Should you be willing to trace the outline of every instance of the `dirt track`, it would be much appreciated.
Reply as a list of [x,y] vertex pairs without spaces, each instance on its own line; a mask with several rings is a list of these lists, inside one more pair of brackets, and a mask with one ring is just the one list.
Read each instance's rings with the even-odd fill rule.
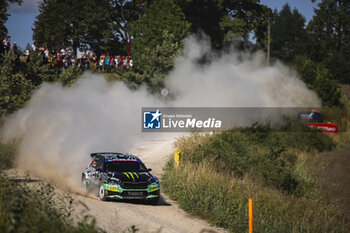
[[[134,225],[142,232],[182,232],[186,233],[193,232],[224,232],[223,230],[211,226],[205,222],[189,215],[179,208],[176,203],[170,200],[162,194],[162,199],[157,206],[146,205],[141,203],[113,201],[104,202],[90,198],[77,195],[75,197],[76,203],[83,202],[87,208],[81,208],[84,206],[80,204],[80,209],[81,215],[87,214],[95,217],[97,221],[97,225],[108,232],[128,232],[127,229]],[[147,166],[153,169],[152,174],[160,176],[163,168],[171,153],[174,136],[164,138],[146,141],[142,146],[138,146],[133,152],[140,157]]]

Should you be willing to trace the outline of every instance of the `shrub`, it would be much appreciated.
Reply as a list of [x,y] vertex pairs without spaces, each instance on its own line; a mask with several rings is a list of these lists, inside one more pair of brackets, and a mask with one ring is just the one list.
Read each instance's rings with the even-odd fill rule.
[[326,197],[321,188],[309,172],[317,153],[335,148],[336,144],[330,135],[309,129],[304,123],[296,122],[290,122],[277,131],[268,126],[255,124],[250,127],[235,129],[212,135],[205,135],[193,134],[188,137],[179,138],[175,144],[176,149],[181,151],[180,168],[175,168],[172,160],[167,164],[162,180],[162,184],[166,193],[180,204],[182,208],[191,213],[207,219],[214,224],[228,229],[232,232],[247,232],[248,206],[248,198],[252,197],[254,201],[254,232],[348,232],[350,227],[348,217],[330,200]]
[[13,233],[20,232],[35,233],[39,232],[56,233],[90,233],[99,232],[95,224],[95,221],[86,219],[75,225],[70,217],[72,210],[72,206],[73,200],[70,196],[57,194],[51,185],[43,183],[39,183],[36,189],[28,187],[26,183],[21,183],[17,180],[9,179],[4,173],[0,173],[0,232],[9,232]]
[[218,172],[214,170],[211,164],[204,162],[197,164],[186,162],[181,163],[178,169],[174,167],[172,162],[169,162],[162,180],[164,190],[173,199],[177,201],[181,208],[188,212],[208,220],[217,226],[223,227],[227,229],[231,232],[247,232],[248,226],[248,198],[253,198],[254,208],[254,232],[267,232],[271,233],[290,232],[348,232],[349,228],[349,224],[344,216],[338,213],[336,207],[331,205],[328,206],[316,199],[306,199],[302,197],[289,196],[270,188],[255,182],[248,177],[241,179],[223,172]]
[[302,80],[308,85],[308,87],[315,91],[322,100],[323,104],[327,106],[339,105],[341,104],[340,99],[341,95],[336,82],[330,78],[330,75],[328,70],[323,64],[314,62],[310,59],[304,56],[297,56],[294,62],[294,66],[301,76]]
[[71,66],[68,68],[63,70],[61,74],[59,75],[59,79],[62,83],[64,86],[68,86],[68,87],[74,84],[76,80],[80,77],[81,73],[81,70],[79,68],[72,66]]
[[17,140],[13,140],[6,143],[0,141],[0,170],[8,169],[13,167],[13,165],[18,149],[19,141]]

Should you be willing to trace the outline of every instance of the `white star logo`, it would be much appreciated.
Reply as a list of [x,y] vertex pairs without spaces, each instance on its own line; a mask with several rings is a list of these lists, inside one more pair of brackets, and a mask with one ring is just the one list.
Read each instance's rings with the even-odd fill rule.
[[156,112],[157,113],[152,113],[153,118],[152,118],[151,122],[153,122],[156,118],[158,122],[159,120],[159,115],[160,117],[162,113],[159,112],[159,108]]

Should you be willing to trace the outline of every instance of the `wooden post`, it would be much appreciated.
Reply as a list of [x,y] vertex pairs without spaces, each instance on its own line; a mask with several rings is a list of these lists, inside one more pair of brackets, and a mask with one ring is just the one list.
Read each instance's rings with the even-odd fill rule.
[[252,198],[249,198],[249,233],[252,233],[253,231],[253,202]]
[[270,51],[271,35],[271,30],[270,19],[268,19],[268,35],[267,50],[267,64],[269,67],[270,63]]

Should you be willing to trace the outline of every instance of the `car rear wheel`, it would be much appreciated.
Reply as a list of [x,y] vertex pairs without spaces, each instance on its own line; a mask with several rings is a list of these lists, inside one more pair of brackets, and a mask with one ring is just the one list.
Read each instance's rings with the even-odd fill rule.
[[106,193],[105,189],[104,188],[103,184],[100,184],[99,186],[99,190],[98,195],[100,199],[100,200],[104,201],[107,200]]

